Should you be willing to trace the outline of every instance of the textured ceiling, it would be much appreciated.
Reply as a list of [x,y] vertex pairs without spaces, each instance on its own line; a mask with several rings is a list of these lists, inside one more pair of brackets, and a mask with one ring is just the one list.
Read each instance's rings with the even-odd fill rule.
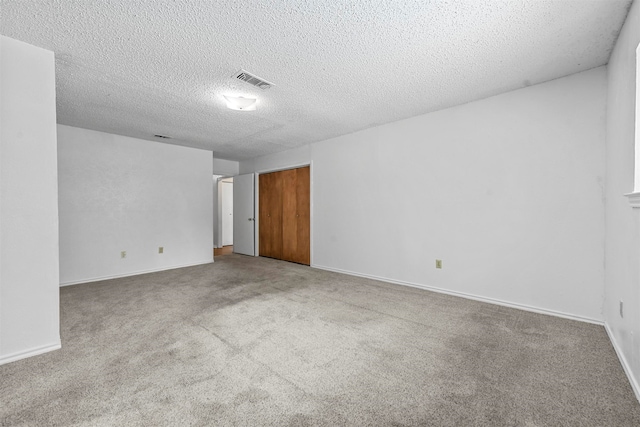
[[[377,0],[269,0],[255,1],[219,0],[0,0],[0,33],[56,52],[58,123],[153,140],[156,133],[174,137],[167,142],[211,150],[220,158],[239,160],[280,151],[381,124],[445,108],[606,64],[632,0]],[[259,97],[258,110],[251,113],[226,109],[222,93]],[[241,67],[277,85],[264,91],[230,77]]]

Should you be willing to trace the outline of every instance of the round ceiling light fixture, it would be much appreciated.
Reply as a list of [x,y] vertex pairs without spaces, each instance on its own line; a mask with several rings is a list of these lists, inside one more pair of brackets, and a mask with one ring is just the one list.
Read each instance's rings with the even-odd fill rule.
[[244,111],[255,111],[257,104],[257,99],[253,98],[239,97],[233,96],[223,95],[226,101],[228,108],[233,110]]

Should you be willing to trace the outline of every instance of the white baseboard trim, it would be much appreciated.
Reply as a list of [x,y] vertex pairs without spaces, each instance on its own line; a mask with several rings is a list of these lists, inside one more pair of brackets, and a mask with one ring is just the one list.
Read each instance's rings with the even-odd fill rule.
[[360,277],[401,285],[407,286],[463,298],[483,302],[547,315],[599,325],[604,325],[604,321],[587,317],[527,305],[465,293],[421,284],[365,274],[314,264],[311,267],[334,272]]
[[93,282],[113,279],[138,275],[163,271],[194,266],[212,263],[214,262],[212,258],[209,260],[193,263],[164,267],[156,269],[144,270],[120,274],[89,278],[73,281],[61,282],[60,287]]
[[34,348],[10,354],[4,356],[0,356],[0,365],[6,364],[12,362],[38,355],[62,348],[61,347],[61,342],[57,341],[56,343]]
[[634,392],[636,398],[640,403],[640,386],[637,381],[633,374],[630,366],[624,354],[618,344],[614,336],[613,332],[607,322],[605,322],[604,327],[607,333],[611,343],[616,353],[626,375]]

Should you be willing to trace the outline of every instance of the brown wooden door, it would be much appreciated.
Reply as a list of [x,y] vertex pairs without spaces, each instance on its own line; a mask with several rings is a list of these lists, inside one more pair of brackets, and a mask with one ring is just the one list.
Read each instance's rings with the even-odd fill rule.
[[259,189],[260,195],[259,221],[260,255],[310,265],[310,167],[300,168],[260,175]]
[[259,253],[263,256],[282,259],[282,181],[280,176],[276,173],[270,173],[259,175]]
[[297,237],[298,230],[297,225],[297,174],[296,169],[292,169],[278,172],[281,178],[282,188],[282,256],[283,260],[296,262],[297,248],[298,244]]
[[296,209],[297,243],[295,259],[292,261],[308,265],[310,264],[310,167],[306,167],[296,169]]

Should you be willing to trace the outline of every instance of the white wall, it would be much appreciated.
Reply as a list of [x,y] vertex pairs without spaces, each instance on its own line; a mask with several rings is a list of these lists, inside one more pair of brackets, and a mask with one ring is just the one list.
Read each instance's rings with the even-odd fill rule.
[[[604,203],[603,199],[606,78],[605,66],[593,70],[464,105],[361,131],[311,145],[306,158],[299,150],[240,163],[241,172],[312,161],[313,205],[312,222],[314,266],[490,299],[601,322],[604,278]],[[435,259],[443,259],[443,270],[435,270]]]
[[[613,342],[632,381],[636,394],[640,400],[640,390],[637,385],[640,381],[640,209],[632,209],[623,194],[632,192],[634,184],[634,140],[636,69],[636,49],[640,41],[640,6],[636,0],[632,6],[609,63],[608,68],[607,148],[606,157],[607,174],[606,179],[606,268],[604,316]],[[624,319],[619,316],[619,303],[624,300]]]
[[58,229],[56,139],[55,80],[54,56],[52,52],[5,37],[0,35],[0,364],[59,348]]
[[311,145],[305,145],[300,147],[282,152],[240,162],[240,173],[243,174],[256,172],[271,171],[283,168],[294,166],[308,165],[311,157]]
[[[211,152],[60,125],[58,131],[60,238],[60,284],[68,284],[197,264],[212,262],[213,235],[212,160]],[[121,258],[121,251],[127,251],[126,259]],[[164,254],[157,253],[160,246],[164,248]]]
[[227,160],[223,159],[213,158],[213,173],[217,175],[228,176],[236,176],[239,172],[239,162]]

